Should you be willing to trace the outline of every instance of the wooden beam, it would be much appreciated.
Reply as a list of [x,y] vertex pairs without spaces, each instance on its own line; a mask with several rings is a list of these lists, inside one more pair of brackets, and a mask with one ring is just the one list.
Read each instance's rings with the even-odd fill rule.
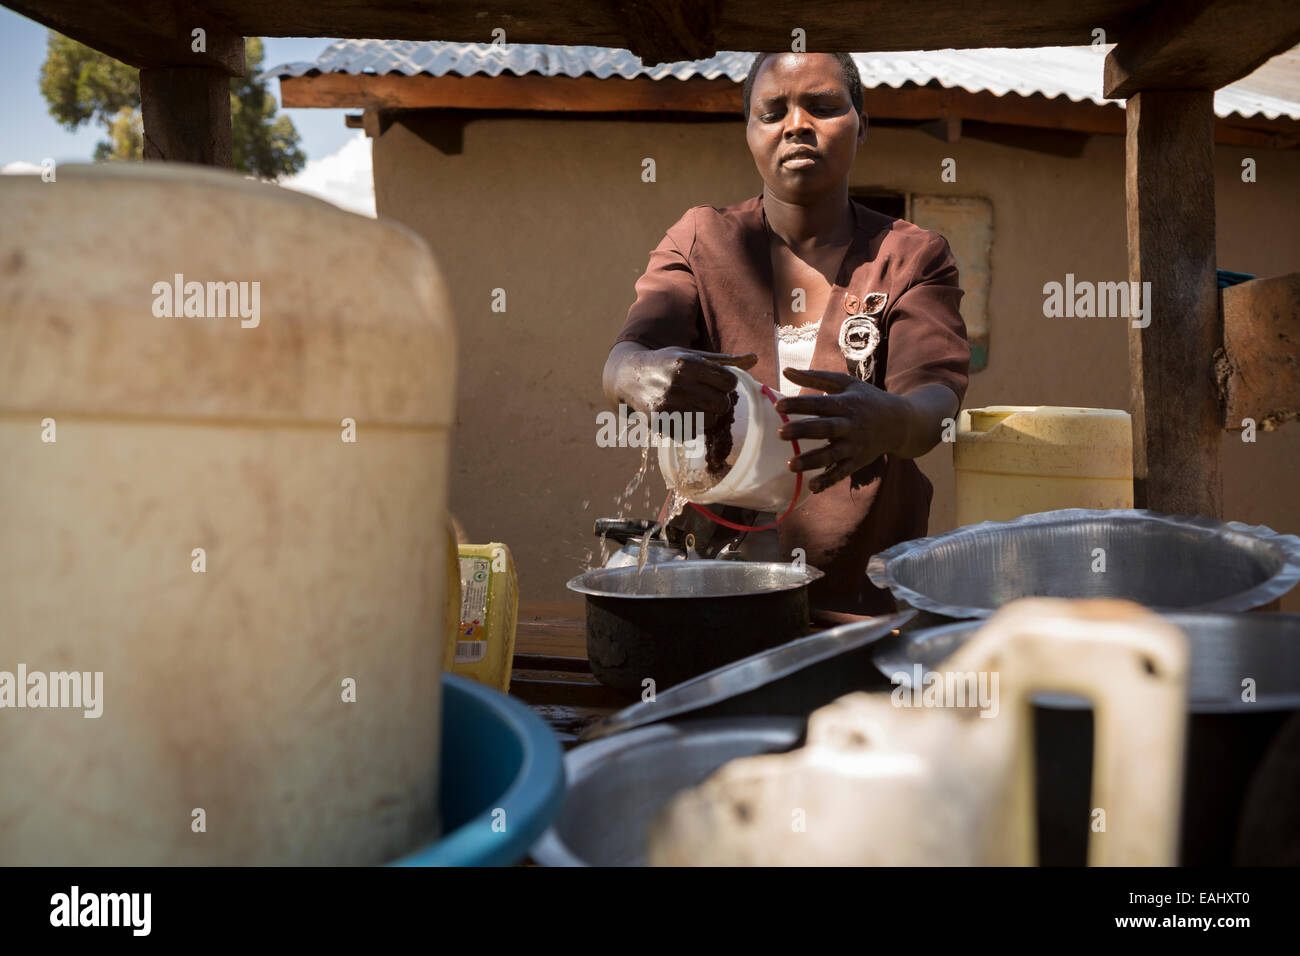
[[[415,109],[530,110],[553,112],[595,112],[662,111],[741,115],[741,86],[727,79],[613,79],[500,75],[496,77],[320,74],[280,78],[283,107]],[[916,86],[900,88],[881,87],[865,91],[868,118],[929,120],[946,119],[1116,135],[1125,133],[1124,109],[1118,104],[1075,103],[1063,97],[1049,99],[1039,94],[1024,96]],[[1215,121],[1215,142],[1261,148],[1288,148],[1300,143],[1300,121],[1286,118],[1236,118]]]
[[1234,125],[1241,120],[1230,122],[1220,119],[1216,120],[1215,129],[1215,144],[1246,146],[1244,147],[1275,149],[1292,149],[1300,145],[1300,121],[1286,119],[1280,122],[1254,118],[1250,122],[1258,124],[1250,127]]
[[1300,43],[1300,4],[1293,0],[1166,0],[1153,6],[1134,31],[1124,33],[1104,61],[1104,97],[1125,99],[1141,90],[1220,89],[1249,74],[1273,56]]
[[519,76],[507,75],[494,76],[354,75],[336,73],[280,78],[283,107],[353,107],[395,109],[461,108],[480,110],[510,109],[573,112],[614,112],[634,110],[708,112],[741,114],[740,86],[727,78],[655,81],[643,76],[629,81],[620,78]]
[[464,132],[466,124],[482,115],[467,111],[451,110],[415,110],[380,114],[391,118],[393,122],[398,123],[432,147],[445,155],[462,155],[464,151]]
[[1300,420],[1300,272],[1282,276],[1253,280],[1221,290],[1224,347],[1216,365],[1224,406],[1224,427],[1231,430],[1243,429],[1243,419],[1252,419],[1260,430],[1269,431],[1288,421]]
[[[33,0],[4,0],[6,6],[62,34],[137,68],[155,67],[202,66],[222,70],[226,76],[244,76],[246,71],[243,35],[231,30],[218,16],[185,0]],[[195,29],[203,30],[201,51],[196,51]]]
[[402,114],[402,111],[369,108],[363,111],[361,126],[364,130],[367,137],[373,139],[379,139]]
[[682,60],[708,59],[717,52],[716,30],[723,0],[603,0],[603,4],[614,11],[622,33],[630,42],[627,48],[637,55],[645,66]]
[[[669,61],[710,55],[719,49],[790,49],[792,29],[805,30],[808,48],[832,52],[995,47],[1051,47],[1092,42],[1093,29],[1118,39],[1150,0],[983,0],[957,8],[950,0],[824,0],[806,5],[784,0],[707,0],[717,23],[710,36],[692,31],[688,0],[663,7],[645,0],[586,0],[573,3],[539,3],[535,0],[500,0],[490,5],[478,0],[386,0],[201,0],[204,9],[241,36],[321,36],[490,43],[495,29],[506,30],[506,43],[563,43],[575,46],[635,48],[649,42],[645,54]],[[131,17],[135,8],[155,9],[158,0],[12,0],[4,3],[43,23],[38,10],[58,8],[74,11],[67,26],[95,26],[96,11]],[[660,28],[646,10],[677,10],[678,21]],[[647,23],[650,41],[643,39],[638,23]],[[89,10],[85,17],[74,12],[80,6]],[[91,37],[77,37],[101,49]]]
[[222,70],[199,67],[141,69],[140,76],[145,159],[196,163],[233,168],[233,156],[229,78]]
[[1150,289],[1147,317],[1129,322],[1129,355],[1136,506],[1164,512],[1221,517],[1222,487],[1219,457],[1222,414],[1213,373],[1213,357],[1221,342],[1216,281],[1213,93],[1209,91],[1143,91],[1129,99],[1127,112],[1126,175],[1129,281]]

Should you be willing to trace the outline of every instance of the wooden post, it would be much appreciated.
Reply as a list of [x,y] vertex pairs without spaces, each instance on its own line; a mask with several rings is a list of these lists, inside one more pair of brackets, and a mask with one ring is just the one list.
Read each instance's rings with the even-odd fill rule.
[[1213,92],[1197,90],[1145,91],[1132,95],[1127,102],[1126,176],[1129,282],[1150,284],[1149,326],[1128,328],[1136,506],[1163,512],[1222,517],[1222,485],[1219,456],[1222,417],[1213,369],[1215,352],[1222,343],[1216,280]]
[[145,159],[188,162],[227,167],[233,167],[229,74],[211,67],[177,67],[173,68],[141,68],[140,76]]

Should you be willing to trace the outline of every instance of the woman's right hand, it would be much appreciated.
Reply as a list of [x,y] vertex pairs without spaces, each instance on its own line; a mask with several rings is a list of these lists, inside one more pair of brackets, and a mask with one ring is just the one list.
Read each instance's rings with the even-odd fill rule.
[[736,388],[736,377],[726,366],[748,369],[756,365],[757,357],[754,353],[738,355],[675,347],[652,350],[641,347],[622,356],[618,377],[618,393],[622,401],[643,414],[658,412],[703,412],[706,429],[732,408],[728,394]]

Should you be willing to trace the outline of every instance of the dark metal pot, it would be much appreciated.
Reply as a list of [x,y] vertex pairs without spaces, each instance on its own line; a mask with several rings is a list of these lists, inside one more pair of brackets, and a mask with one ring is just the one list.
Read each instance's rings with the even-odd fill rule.
[[[1281,726],[1300,708],[1300,615],[1255,613],[1235,614],[1184,612],[1164,615],[1188,635],[1190,661],[1187,742],[1180,851],[1182,865],[1232,865],[1247,785]],[[1079,699],[1044,695],[1036,699],[1034,728],[1037,774],[1039,856],[1042,865],[1084,866],[1090,814],[1093,732],[1092,709]],[[983,621],[966,621],[904,634],[876,647],[875,662],[882,674],[909,685],[918,662],[924,671],[942,670],[942,662],[972,637]],[[1255,702],[1242,701],[1244,679],[1254,680]]]
[[587,650],[592,673],[603,683],[632,695],[641,695],[648,677],[657,691],[805,634],[810,622],[808,586],[823,575],[818,569],[790,564],[694,560],[653,565],[591,570],[567,582],[570,589],[586,596]]

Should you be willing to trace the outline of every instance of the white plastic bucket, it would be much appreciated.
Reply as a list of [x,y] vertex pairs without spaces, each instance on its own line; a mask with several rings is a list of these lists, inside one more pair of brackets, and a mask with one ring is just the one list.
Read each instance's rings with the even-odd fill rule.
[[[783,515],[789,509],[796,490],[797,474],[788,469],[786,462],[796,454],[792,442],[778,438],[778,431],[784,423],[774,404],[782,395],[771,390],[765,395],[764,387],[745,371],[732,368],[738,382],[734,422],[732,427],[733,447],[727,458],[728,469],[720,481],[705,490],[694,490],[686,477],[703,470],[706,451],[703,442],[687,443],[664,441],[659,445],[659,461],[661,472],[668,487],[677,490],[694,503],[727,505]],[[796,508],[811,495],[810,482],[825,469],[803,472]],[[827,445],[826,439],[806,439],[798,442],[800,454]],[[788,420],[795,421],[814,416],[788,415]]]

